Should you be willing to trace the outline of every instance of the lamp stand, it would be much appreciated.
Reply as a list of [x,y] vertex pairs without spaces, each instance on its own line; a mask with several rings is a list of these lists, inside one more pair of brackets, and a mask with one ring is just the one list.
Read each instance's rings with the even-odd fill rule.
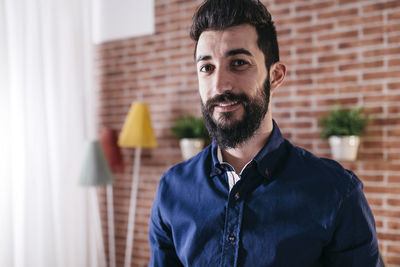
[[95,224],[95,230],[97,238],[96,239],[98,247],[97,246],[97,251],[99,251],[99,264],[98,266],[102,267],[106,267],[105,251],[104,247],[102,231],[101,222],[101,218],[100,213],[96,187],[88,189],[90,190],[91,201],[93,209],[95,216],[94,220]]
[[128,229],[126,242],[125,261],[124,267],[131,267],[131,260],[133,244],[134,235],[135,215],[136,205],[138,186],[139,172],[141,153],[141,148],[139,147],[135,149],[135,154],[133,174],[132,183],[130,203],[129,210],[128,225]]
[[112,184],[107,184],[106,188],[107,202],[107,209],[108,217],[107,215],[108,221],[108,232],[109,240],[108,238],[109,244],[109,266],[112,267],[116,267],[115,250],[115,242],[114,225],[114,221],[113,200],[113,188]]

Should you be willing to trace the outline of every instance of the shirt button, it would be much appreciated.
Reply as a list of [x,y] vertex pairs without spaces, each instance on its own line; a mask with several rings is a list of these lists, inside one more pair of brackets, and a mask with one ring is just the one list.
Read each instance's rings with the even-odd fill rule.
[[233,243],[236,239],[237,238],[233,235],[235,234],[231,234],[228,238],[228,239],[231,245],[232,243],[233,245]]

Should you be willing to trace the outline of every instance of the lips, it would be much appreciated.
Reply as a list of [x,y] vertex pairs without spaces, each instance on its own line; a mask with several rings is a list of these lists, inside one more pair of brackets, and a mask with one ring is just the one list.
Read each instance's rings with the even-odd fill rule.
[[249,99],[248,98],[244,93],[242,94],[235,94],[231,92],[228,91],[220,95],[215,96],[208,100],[207,101],[205,105],[206,110],[209,114],[213,114],[214,111],[221,112],[226,112],[233,111],[237,109],[242,105],[245,106]]
[[238,101],[233,101],[235,102],[226,102],[218,103],[217,106],[223,107],[230,106],[234,105],[238,103]]
[[227,102],[229,101],[226,101],[217,103],[216,104],[214,108],[218,111],[221,112],[227,112],[232,111],[239,107],[240,103],[239,101]]

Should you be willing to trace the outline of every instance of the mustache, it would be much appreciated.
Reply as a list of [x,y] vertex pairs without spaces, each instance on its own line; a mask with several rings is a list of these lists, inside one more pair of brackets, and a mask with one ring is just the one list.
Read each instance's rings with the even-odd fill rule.
[[225,93],[218,95],[208,100],[207,101],[205,105],[206,109],[210,112],[212,112],[215,106],[222,102],[236,102],[241,103],[245,105],[248,103],[249,99],[247,95],[245,94],[235,94],[231,92],[225,92]]

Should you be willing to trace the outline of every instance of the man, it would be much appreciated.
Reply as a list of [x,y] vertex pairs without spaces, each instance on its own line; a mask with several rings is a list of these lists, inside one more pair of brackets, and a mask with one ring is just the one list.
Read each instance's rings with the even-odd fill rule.
[[150,224],[151,266],[309,266],[354,266],[358,267],[379,266],[379,256],[374,219],[362,191],[362,184],[355,175],[332,160],[321,159],[283,139],[277,125],[272,119],[270,98],[282,83],[286,73],[286,66],[280,60],[275,28],[268,10],[258,0],[206,0],[194,16],[191,34],[196,43],[195,55],[203,115],[213,143],[195,157],[173,167],[162,176],[153,206]]

